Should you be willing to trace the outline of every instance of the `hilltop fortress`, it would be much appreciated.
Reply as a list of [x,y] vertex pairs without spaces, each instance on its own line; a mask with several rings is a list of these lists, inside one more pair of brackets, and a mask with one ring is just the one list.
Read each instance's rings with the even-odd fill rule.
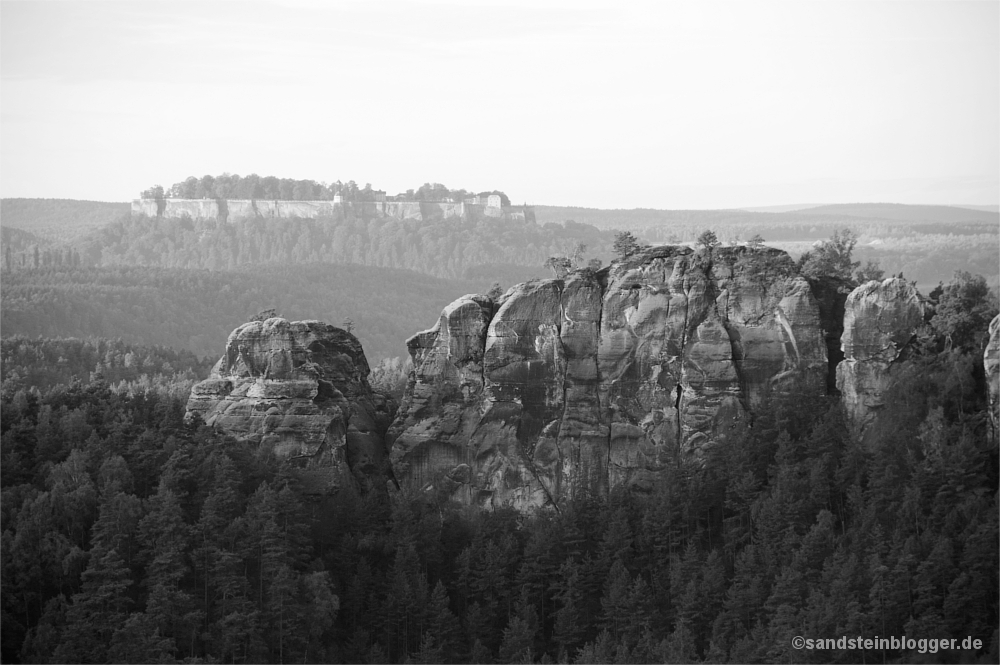
[[212,219],[224,222],[250,218],[310,218],[329,217],[394,218],[400,220],[422,220],[455,218],[472,222],[487,218],[502,219],[513,222],[535,222],[534,209],[529,206],[502,206],[498,195],[472,197],[461,202],[407,201],[387,201],[384,197],[375,201],[343,201],[339,195],[330,200],[295,201],[291,200],[185,199],[168,198],[158,199],[136,199],[132,201],[131,211],[133,216],[144,215],[151,217],[173,218]]

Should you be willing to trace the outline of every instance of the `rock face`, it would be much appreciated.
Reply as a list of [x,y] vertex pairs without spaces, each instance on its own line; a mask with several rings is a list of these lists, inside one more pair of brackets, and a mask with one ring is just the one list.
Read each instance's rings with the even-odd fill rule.
[[251,441],[279,457],[300,460],[307,491],[329,494],[345,487],[365,489],[382,486],[388,472],[384,435],[392,418],[394,407],[386,398],[373,392],[368,383],[369,367],[360,344],[351,333],[318,321],[289,322],[281,317],[243,324],[229,335],[225,354],[213,368],[209,378],[194,386],[187,406],[187,419],[197,414],[208,424],[239,439]]
[[645,250],[600,272],[578,271],[563,279],[531,282],[514,287],[495,302],[484,296],[465,296],[446,307],[436,326],[407,340],[415,370],[388,438],[394,471],[401,484],[471,503],[511,503],[522,509],[558,504],[582,491],[603,493],[616,486],[649,487],[667,463],[681,456],[699,456],[748,424],[755,408],[774,390],[824,394],[826,386],[827,354],[816,301],[806,281],[796,276],[792,260],[783,252],[774,249],[720,248],[710,253],[682,247],[658,247]]
[[988,390],[988,398],[994,438],[1000,430],[1000,314],[991,321],[989,328],[989,339],[984,354],[984,367]]
[[851,292],[846,301],[842,342],[844,359],[837,367],[837,384],[850,420],[858,431],[862,431],[872,422],[883,403],[883,395],[895,381],[895,369],[899,364],[901,353],[912,339],[917,328],[923,320],[923,308],[916,290],[909,282],[900,278],[890,278],[881,282],[869,281]]

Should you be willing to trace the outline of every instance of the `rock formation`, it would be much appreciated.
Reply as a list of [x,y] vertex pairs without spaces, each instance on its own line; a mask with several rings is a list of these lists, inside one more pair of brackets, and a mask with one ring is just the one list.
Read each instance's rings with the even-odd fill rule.
[[826,386],[827,354],[816,301],[806,281],[796,275],[792,260],[777,249],[721,248],[709,252],[669,246],[646,249],[602,271],[576,271],[564,279],[534,281],[514,287],[495,302],[484,296],[466,295],[445,308],[436,326],[407,340],[415,370],[388,438],[395,475],[405,485],[472,503],[512,503],[522,509],[558,503],[582,491],[602,493],[616,486],[649,487],[666,464],[683,456],[699,457],[750,422],[751,414],[773,390],[823,394]]
[[991,321],[989,328],[989,339],[984,354],[984,367],[988,390],[988,400],[994,438],[1000,430],[1000,314]]
[[850,420],[860,433],[872,422],[883,403],[883,395],[895,381],[895,369],[899,365],[901,353],[914,337],[916,329],[923,320],[923,308],[915,287],[904,279],[890,278],[881,282],[870,281],[854,289],[847,298],[842,339],[844,359],[837,367],[837,384]]
[[197,414],[208,424],[239,439],[248,440],[279,457],[301,460],[306,490],[317,493],[333,493],[344,487],[366,488],[383,486],[388,471],[384,435],[394,412],[392,403],[372,391],[368,383],[369,367],[360,344],[351,333],[318,321],[289,322],[280,317],[243,324],[229,335],[224,356],[215,365],[208,379],[194,385],[187,407],[187,419]]

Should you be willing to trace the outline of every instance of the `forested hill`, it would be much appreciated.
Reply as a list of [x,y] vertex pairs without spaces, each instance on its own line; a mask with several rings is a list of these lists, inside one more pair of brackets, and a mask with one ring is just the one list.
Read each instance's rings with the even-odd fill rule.
[[383,357],[406,356],[405,339],[433,325],[442,308],[461,294],[489,290],[489,280],[443,280],[408,271],[349,265],[312,264],[291,266],[279,265],[239,269],[230,272],[132,267],[96,268],[62,268],[14,271],[0,280],[0,305],[4,336],[83,337],[121,338],[127,342],[187,349],[201,356],[220,356],[230,331],[261,310],[272,307],[288,319],[320,319],[342,327],[348,318],[373,367]]
[[[586,244],[590,255],[609,261],[614,234],[587,225],[515,223],[490,219],[473,224],[456,219],[423,221],[386,218],[246,219],[224,224],[213,220],[168,219],[141,217],[116,221],[89,237],[80,247],[86,265],[133,265],[222,270],[245,265],[276,264],[286,265],[313,262],[362,265],[413,270],[444,278],[480,277],[502,281],[522,281],[539,275],[542,266],[552,254],[570,254],[578,243]],[[526,268],[510,271],[511,265]]]
[[130,211],[130,203],[88,201],[65,199],[41,199],[7,198],[0,200],[0,222],[4,227],[20,229],[31,232],[47,240],[68,242],[73,241],[88,232],[128,215]]
[[[856,203],[800,207],[782,212],[739,209],[698,210],[624,209],[602,209],[562,206],[535,205],[536,220],[540,223],[569,219],[603,228],[622,228],[641,229],[668,225],[678,227],[677,232],[681,234],[687,233],[686,227],[727,229],[732,228],[772,229],[793,228],[825,222],[842,224],[846,221],[855,220],[868,225],[882,226],[892,222],[903,222],[927,224],[1000,224],[1000,212],[953,206],[896,204],[892,203]],[[818,215],[827,219],[817,220]]]
[[928,223],[938,222],[945,223],[965,223],[978,221],[996,224],[1000,222],[1000,214],[992,211],[954,206],[930,205],[912,205],[893,203],[855,203],[853,204],[831,204],[802,209],[795,212],[802,215],[826,215]]

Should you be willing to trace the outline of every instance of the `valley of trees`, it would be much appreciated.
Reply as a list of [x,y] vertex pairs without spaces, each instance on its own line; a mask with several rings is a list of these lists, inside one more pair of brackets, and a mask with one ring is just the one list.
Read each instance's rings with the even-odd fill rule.
[[[838,398],[775,394],[741,442],[711,450],[703,466],[678,459],[653,492],[582,496],[557,510],[526,517],[506,508],[483,512],[436,502],[426,495],[342,493],[334,498],[305,495],[297,484],[295,467],[183,418],[186,395],[161,382],[111,384],[107,376],[127,363],[194,372],[204,368],[190,356],[108,342],[18,340],[3,344],[0,438],[2,628],[0,650],[4,662],[559,662],[586,663],[686,662],[998,662],[998,448],[988,420],[982,359],[986,323],[998,308],[983,279],[962,275],[936,293],[936,312],[911,345],[909,357],[873,428],[862,441],[844,421]],[[984,645],[978,652],[922,654],[917,651],[793,651],[793,636],[834,637],[841,635],[978,638]],[[8,380],[7,371],[30,372],[35,365],[46,386]],[[105,367],[89,381],[75,380],[94,361]]]
[[434,325],[443,307],[465,292],[486,292],[495,280],[481,277],[462,280],[444,280],[413,272],[352,265],[319,264],[247,266],[231,271],[217,271],[123,266],[106,268],[53,268],[6,273],[0,281],[0,314],[5,338],[15,335],[51,337],[120,338],[131,344],[162,345],[217,359],[222,355],[229,332],[258,312],[271,306],[289,320],[320,319],[339,326],[349,317],[372,365],[383,358],[406,356],[405,338]]

